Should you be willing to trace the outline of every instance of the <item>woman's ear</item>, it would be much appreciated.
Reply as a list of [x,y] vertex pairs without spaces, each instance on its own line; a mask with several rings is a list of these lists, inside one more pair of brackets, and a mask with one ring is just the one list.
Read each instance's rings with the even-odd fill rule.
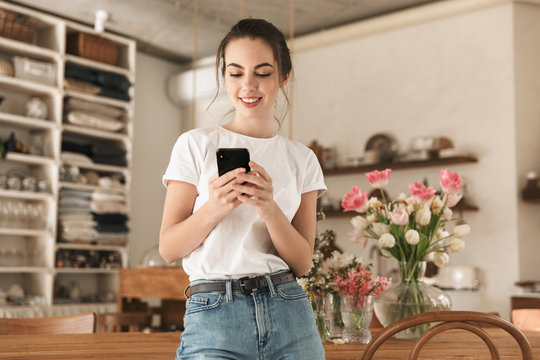
[[282,87],[286,86],[290,78],[290,71],[283,79],[281,83],[281,87]]

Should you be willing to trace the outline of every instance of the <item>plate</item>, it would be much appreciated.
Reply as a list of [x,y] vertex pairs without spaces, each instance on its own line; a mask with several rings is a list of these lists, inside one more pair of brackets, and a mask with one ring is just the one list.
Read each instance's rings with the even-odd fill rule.
[[375,151],[379,153],[380,157],[380,162],[385,162],[392,161],[397,153],[397,143],[394,138],[389,135],[380,133],[382,134],[374,134],[368,141],[365,147],[365,151]]

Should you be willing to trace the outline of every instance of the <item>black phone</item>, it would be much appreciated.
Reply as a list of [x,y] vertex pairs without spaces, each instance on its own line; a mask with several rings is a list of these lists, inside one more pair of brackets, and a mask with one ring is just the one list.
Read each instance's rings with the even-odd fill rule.
[[219,148],[216,153],[217,159],[218,171],[219,177],[226,173],[237,168],[242,167],[246,169],[246,173],[250,171],[249,163],[250,159],[249,153],[248,149],[244,148]]

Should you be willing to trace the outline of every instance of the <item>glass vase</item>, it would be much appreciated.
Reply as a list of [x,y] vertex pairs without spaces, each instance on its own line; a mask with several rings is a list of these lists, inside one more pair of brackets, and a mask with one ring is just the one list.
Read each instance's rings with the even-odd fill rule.
[[310,297],[311,304],[313,309],[316,323],[319,334],[323,342],[329,340],[330,336],[330,332],[329,323],[326,313],[324,303],[324,296],[320,295],[312,294]]
[[342,337],[343,327],[344,329],[344,324],[342,319],[340,293],[328,293],[324,298],[324,304],[323,304],[328,322],[329,336],[330,339],[338,339]]
[[[451,310],[451,299],[445,292],[424,282],[423,278],[426,267],[426,261],[418,262],[400,262],[400,268],[401,280],[382,293],[375,301],[374,309],[377,317],[383,326],[387,326],[401,319],[414,315],[426,312],[447,310]],[[434,324],[424,324],[407,329],[397,333],[394,337],[400,339],[415,339],[419,337]]]
[[371,323],[373,311],[373,298],[371,295],[365,296],[354,296],[341,294],[341,311],[344,327],[342,334],[342,340],[346,343],[356,343],[367,344],[373,339],[369,328]]

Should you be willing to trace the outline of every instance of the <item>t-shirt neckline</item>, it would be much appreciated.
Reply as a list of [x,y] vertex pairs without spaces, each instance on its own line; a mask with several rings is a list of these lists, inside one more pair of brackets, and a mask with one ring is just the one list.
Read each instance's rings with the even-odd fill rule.
[[279,136],[280,135],[276,132],[277,133],[273,136],[268,138],[261,138],[253,137],[234,132],[225,128],[221,125],[217,125],[217,127],[223,131],[252,141],[272,141],[278,138]]

